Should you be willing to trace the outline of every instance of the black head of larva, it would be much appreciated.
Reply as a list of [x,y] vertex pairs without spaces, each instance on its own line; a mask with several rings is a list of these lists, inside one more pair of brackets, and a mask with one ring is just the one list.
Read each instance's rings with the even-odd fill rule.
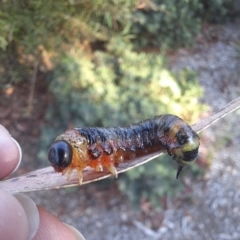
[[58,140],[60,141],[55,141],[51,146],[48,151],[48,159],[53,167],[54,167],[55,171],[59,172],[63,171],[63,169],[67,167],[71,164],[72,158],[73,152],[72,154],[72,149],[71,145],[67,142],[63,140]]

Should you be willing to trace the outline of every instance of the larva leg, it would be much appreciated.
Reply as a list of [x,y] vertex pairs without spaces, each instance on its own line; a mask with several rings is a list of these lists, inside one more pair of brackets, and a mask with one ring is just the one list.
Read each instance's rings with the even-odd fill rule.
[[176,176],[176,178],[177,180],[179,176],[183,169],[185,165],[180,164],[179,163],[178,168]]
[[[79,183],[81,186],[83,178],[82,172],[82,169],[81,168],[77,168],[77,172],[79,180]],[[73,168],[67,168],[69,169],[64,169],[63,175],[64,174],[67,172],[67,180],[69,180],[72,174],[73,170]]]
[[77,168],[77,172],[79,180],[79,184],[81,185],[83,180],[83,176],[82,171],[81,169]]
[[102,165],[106,167],[115,177],[116,179],[118,176],[118,175],[114,162],[113,156],[104,156],[100,159],[102,160]]
[[105,165],[108,170],[108,172],[109,170],[111,174],[112,173],[116,179],[118,176],[118,174],[116,168],[113,163],[108,163],[110,164],[105,164]]
[[67,173],[67,180],[69,180],[72,174],[73,170],[74,169],[70,168]]
[[116,179],[118,176],[118,174],[115,166],[113,165],[115,164],[110,164],[106,166],[107,168],[114,176]]
[[100,164],[98,164],[95,168],[96,171],[101,172],[103,171],[103,166]]
[[64,175],[69,169],[70,168],[66,168],[62,170],[62,175]]
[[98,160],[92,160],[89,164],[88,166],[92,167],[92,168],[96,170],[94,171],[101,172],[103,171],[103,167],[101,162]]

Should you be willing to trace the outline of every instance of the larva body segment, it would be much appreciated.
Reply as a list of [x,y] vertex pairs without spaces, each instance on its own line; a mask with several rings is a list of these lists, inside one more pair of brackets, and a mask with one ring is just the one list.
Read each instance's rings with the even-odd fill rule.
[[48,154],[49,161],[57,172],[68,173],[69,178],[73,169],[77,169],[79,176],[79,182],[82,183],[82,172],[85,167],[89,166],[93,168],[97,171],[102,171],[105,166],[116,178],[117,176],[116,166],[123,161],[127,161],[140,156],[145,156],[149,154],[165,151],[179,164],[177,178],[185,164],[196,159],[198,154],[199,142],[199,138],[196,132],[194,132],[190,126],[177,116],[168,114],[157,116],[157,117],[124,127],[114,127],[110,128],[90,127],[74,128],[57,137],[55,141],[50,148]]

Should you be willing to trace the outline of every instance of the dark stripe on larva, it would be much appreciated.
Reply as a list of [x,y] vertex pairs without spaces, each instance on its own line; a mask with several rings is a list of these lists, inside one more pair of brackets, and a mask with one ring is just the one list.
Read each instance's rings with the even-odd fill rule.
[[133,124],[126,127],[104,128],[94,127],[90,127],[74,128],[84,137],[85,137],[89,145],[92,145],[98,143],[102,143],[112,141],[115,147],[123,149],[125,151],[131,150],[133,151],[137,149],[142,149],[146,147],[149,147],[153,145],[158,144],[164,145],[164,141],[162,143],[163,133],[166,135],[172,125],[176,120],[182,120],[176,116],[170,115],[162,115],[152,119],[146,120],[141,122],[137,124]]

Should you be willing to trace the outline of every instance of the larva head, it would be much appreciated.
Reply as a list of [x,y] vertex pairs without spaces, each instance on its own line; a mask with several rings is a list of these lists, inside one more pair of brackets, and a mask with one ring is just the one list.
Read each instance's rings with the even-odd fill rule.
[[70,144],[64,140],[57,140],[59,141],[55,141],[51,146],[48,151],[48,159],[55,170],[55,171],[60,172],[61,172],[67,167],[71,164],[73,155],[72,148]]
[[172,150],[173,155],[173,159],[177,161],[179,165],[177,173],[177,178],[186,164],[188,164],[196,159],[198,155],[198,151],[200,143],[199,138],[199,137],[196,132],[194,132],[190,126],[183,122],[180,123],[182,124],[177,124],[170,130],[172,135],[174,134],[175,136],[175,140],[177,143],[177,147]]

